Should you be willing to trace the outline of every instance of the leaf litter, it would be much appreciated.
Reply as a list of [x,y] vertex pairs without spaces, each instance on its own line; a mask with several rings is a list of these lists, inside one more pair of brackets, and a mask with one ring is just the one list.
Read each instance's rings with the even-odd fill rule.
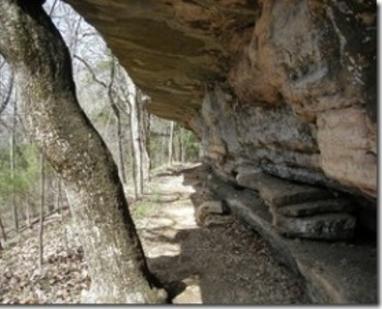
[[52,216],[49,221],[45,223],[43,266],[41,270],[39,268],[38,224],[34,225],[32,229],[26,231],[18,236],[19,240],[16,243],[8,245],[5,250],[0,251],[0,303],[5,304],[58,304],[62,303],[69,304],[80,303],[82,291],[88,289],[90,285],[90,280],[85,262],[82,248],[78,240],[78,236],[73,231],[70,224],[66,224],[60,220],[58,216]]

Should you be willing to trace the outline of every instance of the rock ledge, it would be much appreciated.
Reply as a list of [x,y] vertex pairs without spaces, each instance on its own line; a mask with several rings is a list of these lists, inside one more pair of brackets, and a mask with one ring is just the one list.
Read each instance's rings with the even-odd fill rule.
[[306,287],[311,298],[315,303],[336,304],[374,304],[378,303],[377,284],[377,253],[375,244],[353,244],[341,242],[334,243],[319,241],[286,238],[280,235],[272,225],[272,216],[268,208],[254,190],[238,190],[226,183],[213,178],[208,184],[213,192],[226,202],[233,214],[248,224],[269,242],[279,260],[304,278],[306,282]]

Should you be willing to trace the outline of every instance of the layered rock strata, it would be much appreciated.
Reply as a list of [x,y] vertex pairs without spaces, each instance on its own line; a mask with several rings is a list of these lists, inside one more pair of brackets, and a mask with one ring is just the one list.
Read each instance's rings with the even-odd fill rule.
[[374,204],[377,193],[376,96],[376,1],[304,0],[192,0],[85,0],[81,1],[67,0],[90,23],[97,28],[134,80],[152,99],[149,108],[156,115],[177,121],[195,132],[201,140],[207,160],[218,174],[225,179],[238,182],[236,177],[244,171],[260,172],[290,181],[333,189],[362,197],[364,205]]
[[[268,241],[274,250],[275,256],[279,258],[280,262],[288,266],[294,271],[305,279],[306,289],[313,302],[321,304],[325,303],[336,304],[373,304],[378,302],[377,281],[377,250],[374,241],[352,243],[348,242],[335,242],[319,241],[311,239],[293,239],[280,235],[279,230],[274,226],[269,205],[262,199],[260,193],[252,189],[245,189],[223,181],[212,173],[200,166],[199,174],[209,173],[209,177],[204,177],[204,186],[208,187],[216,198],[221,199],[229,208],[232,214],[240,219],[254,229]],[[289,197],[277,199],[284,202],[290,201]],[[284,209],[289,206],[279,208]]]

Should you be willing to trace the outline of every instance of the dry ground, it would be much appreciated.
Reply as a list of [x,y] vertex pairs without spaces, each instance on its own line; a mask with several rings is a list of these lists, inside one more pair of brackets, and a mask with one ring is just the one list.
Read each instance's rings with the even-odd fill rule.
[[[229,224],[207,228],[201,228],[196,225],[194,217],[196,192],[194,187],[186,184],[185,177],[192,178],[192,168],[185,173],[164,171],[153,178],[147,193],[144,199],[130,206],[147,256],[150,268],[164,284],[169,291],[174,303],[236,304],[295,304],[308,302],[301,285],[301,281],[275,260],[266,242],[256,233],[235,221]],[[88,277],[81,247],[72,226],[70,215],[67,214],[62,222],[59,215],[52,216],[46,224],[44,266],[42,273],[38,268],[38,229],[25,231],[21,237],[18,245],[10,245],[1,253],[0,266],[0,303],[80,303],[81,292],[89,286],[90,281]]]

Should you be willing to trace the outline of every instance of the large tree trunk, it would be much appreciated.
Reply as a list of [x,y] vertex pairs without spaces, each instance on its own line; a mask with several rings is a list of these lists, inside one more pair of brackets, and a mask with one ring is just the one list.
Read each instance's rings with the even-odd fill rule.
[[0,51],[13,67],[23,108],[25,125],[34,140],[44,153],[46,158],[63,179],[72,212],[79,230],[92,282],[91,289],[88,294],[87,302],[118,303],[158,303],[160,299],[150,283],[150,274],[147,267],[142,248],[129,212],[116,166],[108,149],[80,107],[76,98],[69,53],[60,35],[39,4],[44,1],[28,1],[0,0]]

